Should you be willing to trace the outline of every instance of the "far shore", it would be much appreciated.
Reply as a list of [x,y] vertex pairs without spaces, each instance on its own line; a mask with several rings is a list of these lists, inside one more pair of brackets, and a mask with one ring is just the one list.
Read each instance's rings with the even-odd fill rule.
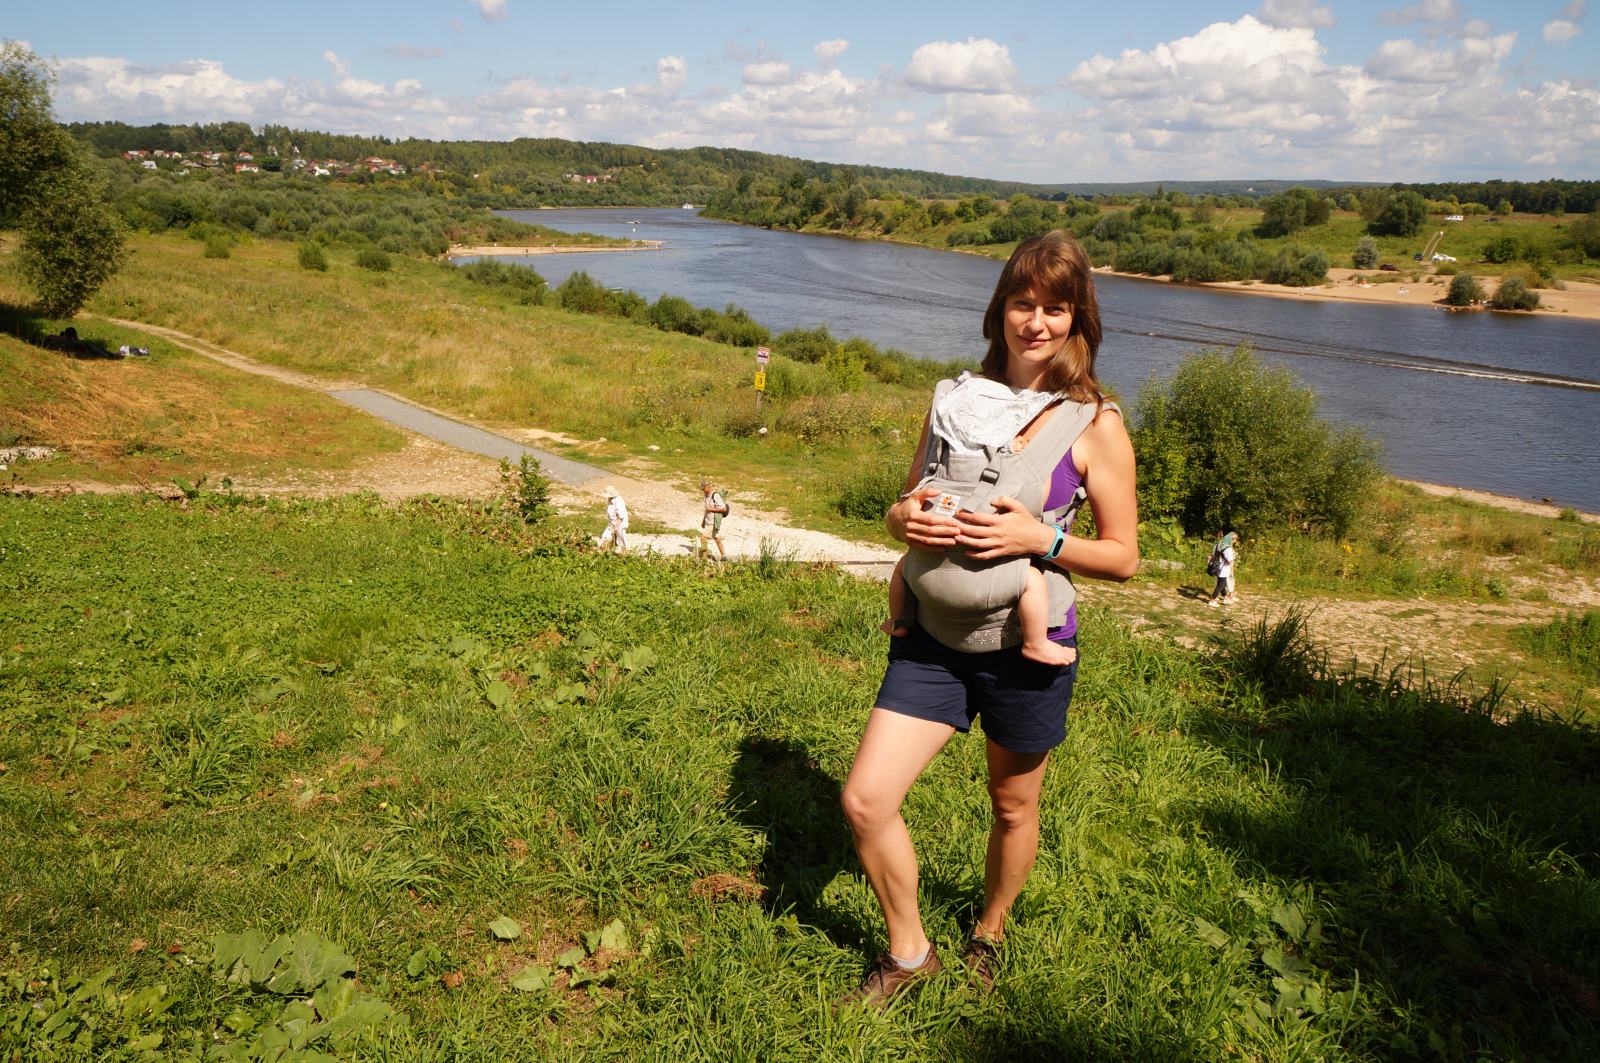
[[[1373,271],[1336,268],[1328,270],[1328,280],[1322,285],[1302,287],[1273,284],[1262,281],[1223,281],[1198,283],[1194,287],[1309,301],[1330,300],[1433,307],[1440,310],[1456,310],[1443,303],[1451,277],[1428,275],[1414,282],[1386,280],[1382,283],[1362,283],[1364,279],[1382,275]],[[1533,314],[1554,314],[1589,320],[1600,320],[1600,284],[1580,281],[1565,281],[1565,289],[1537,289],[1541,306]],[[1094,272],[1139,280],[1172,283],[1170,277],[1119,272],[1106,268],[1097,268]],[[1491,294],[1500,281],[1496,276],[1477,276]],[[1518,311],[1503,311],[1507,313],[1530,313]]]
[[643,240],[624,245],[561,245],[553,244],[520,246],[492,244],[488,245],[453,245],[446,253],[446,258],[473,257],[509,256],[514,257],[574,253],[623,252],[662,250],[665,241]]

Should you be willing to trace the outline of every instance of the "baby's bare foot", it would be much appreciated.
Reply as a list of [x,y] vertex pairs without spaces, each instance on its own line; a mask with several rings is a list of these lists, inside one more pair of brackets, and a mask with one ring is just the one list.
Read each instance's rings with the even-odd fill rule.
[[1026,658],[1050,665],[1061,666],[1070,665],[1076,661],[1078,654],[1074,647],[1063,645],[1046,640],[1038,642],[1023,642],[1022,653]]

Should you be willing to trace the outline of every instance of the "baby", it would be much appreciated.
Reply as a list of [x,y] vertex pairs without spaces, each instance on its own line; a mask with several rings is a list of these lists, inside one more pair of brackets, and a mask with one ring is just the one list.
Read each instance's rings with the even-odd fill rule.
[[[1049,593],[1043,572],[1030,563],[1023,591],[1018,599],[1017,612],[1023,639],[1021,650],[1024,657],[1050,665],[1064,666],[1072,664],[1077,658],[1076,648],[1049,640],[1048,632]],[[896,565],[888,586],[889,618],[879,628],[894,637],[907,635],[915,621],[914,601],[905,582],[903,557]]]
[[[984,377],[963,373],[954,388],[934,406],[929,425],[930,453],[935,445],[946,444],[953,450],[971,453],[989,447],[1004,446],[1058,397],[1045,392],[1016,389]],[[1077,659],[1077,649],[1049,639],[1049,591],[1043,571],[1030,562],[1017,604],[1017,615],[1023,640],[1021,650],[1024,657],[1047,664],[1066,667]],[[905,557],[896,564],[889,583],[889,617],[880,628],[892,636],[905,636],[915,621],[913,597],[905,580]],[[962,500],[948,494],[928,500],[924,507],[953,517]]]

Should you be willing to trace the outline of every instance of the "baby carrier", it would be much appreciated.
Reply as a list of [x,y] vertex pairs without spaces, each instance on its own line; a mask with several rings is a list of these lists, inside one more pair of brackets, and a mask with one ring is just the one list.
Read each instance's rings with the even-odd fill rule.
[[[907,586],[917,598],[917,622],[939,642],[960,652],[983,652],[1010,647],[1022,641],[1016,606],[1025,585],[1030,557],[974,560],[958,547],[942,552],[914,548],[907,552],[904,569]],[[1065,453],[1103,408],[1117,409],[1113,403],[1081,403],[1065,399],[1019,455],[992,446],[971,454],[953,451],[947,442],[930,432],[918,489],[930,487],[960,498],[960,508],[977,513],[994,512],[989,500],[1004,494],[1044,519],[1067,529],[1086,496],[1082,486],[1067,503],[1047,512],[1043,508],[1054,471]],[[1076,593],[1069,576],[1055,564],[1042,565],[1050,594],[1049,625],[1062,625]],[[933,400],[936,405],[956,383],[949,379],[938,384]]]

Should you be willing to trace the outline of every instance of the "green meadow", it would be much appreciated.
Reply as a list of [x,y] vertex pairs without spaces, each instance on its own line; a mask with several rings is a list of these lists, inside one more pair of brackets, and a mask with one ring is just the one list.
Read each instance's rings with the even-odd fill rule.
[[[874,903],[853,857],[836,798],[883,664],[880,587],[774,558],[720,569],[590,554],[562,522],[529,528],[502,502],[259,501],[205,492],[185,506],[139,497],[0,500],[0,963],[0,1059],[1218,1059],[1591,1059],[1600,1045],[1600,784],[1595,730],[1518,705],[1500,686],[1476,688],[1399,671],[1344,675],[1328,670],[1291,615],[1195,652],[1133,635],[1117,617],[1089,607],[1069,738],[1047,776],[1041,858],[1017,910],[996,991],[986,997],[953,968],[883,1015],[835,1005],[882,939]],[[958,738],[912,791],[906,813],[924,860],[923,901],[935,941],[952,954],[980,898],[987,811],[980,739]]]

